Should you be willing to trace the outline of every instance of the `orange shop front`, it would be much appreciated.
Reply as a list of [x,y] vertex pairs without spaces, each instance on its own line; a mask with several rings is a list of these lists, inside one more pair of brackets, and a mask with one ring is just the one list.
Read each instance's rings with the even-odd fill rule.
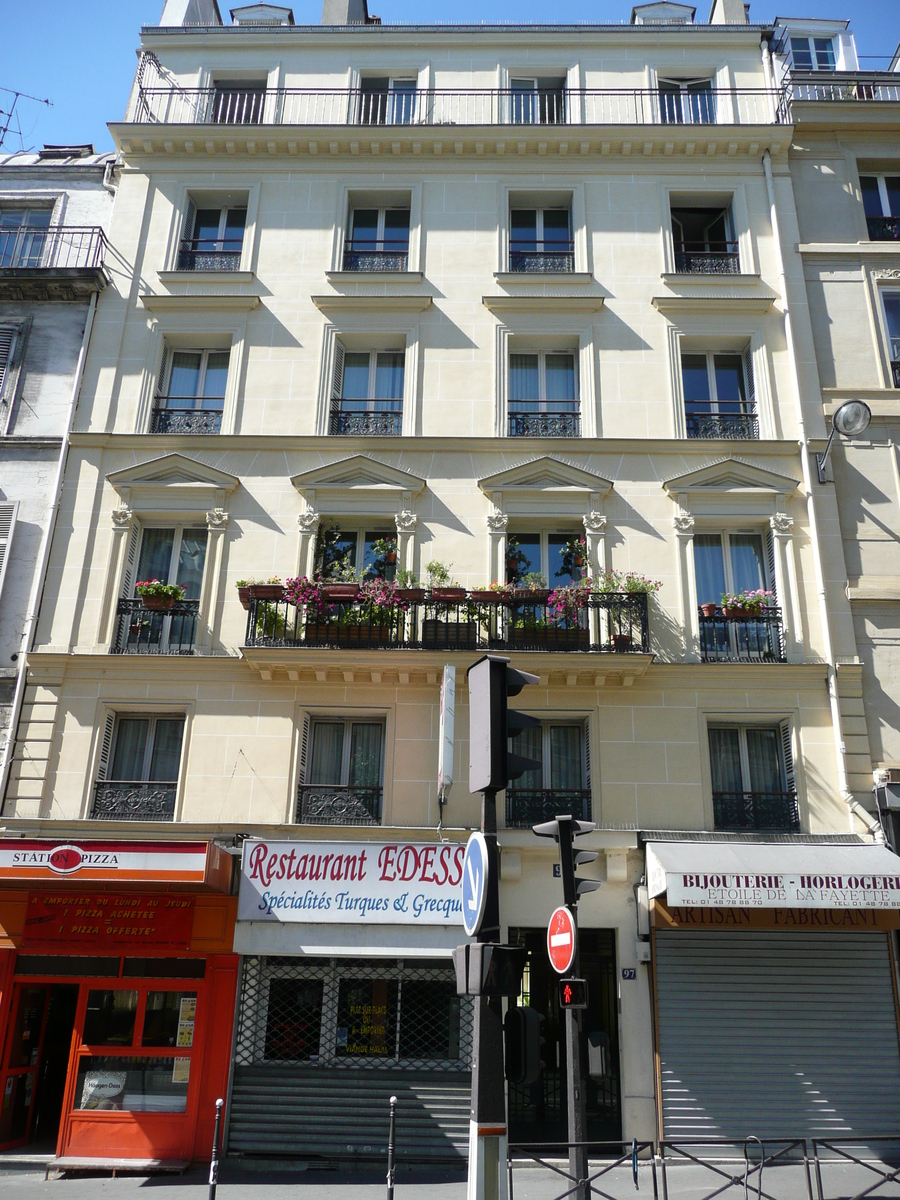
[[68,1158],[191,1161],[210,1157],[216,1098],[226,1095],[239,959],[232,951],[237,898],[231,895],[231,857],[213,843],[155,842],[78,842],[1,839],[0,844],[0,1028],[3,1032],[0,1070],[0,1149],[26,1147]]

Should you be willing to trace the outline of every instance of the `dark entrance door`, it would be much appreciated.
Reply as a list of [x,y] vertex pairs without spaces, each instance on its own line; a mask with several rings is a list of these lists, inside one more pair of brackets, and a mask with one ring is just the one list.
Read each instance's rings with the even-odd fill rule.
[[0,1146],[21,1145],[38,1141],[50,1151],[55,1148],[58,1133],[79,991],[78,985],[60,984],[28,984],[16,986],[12,1009],[13,1015],[6,1051],[5,1076],[0,1104]]
[[67,1077],[79,990],[77,985],[56,984],[51,986],[38,1073],[34,1121],[31,1140],[49,1151],[56,1148]]
[[[542,1049],[543,1069],[540,1081],[530,1086],[510,1085],[508,1095],[509,1139],[513,1142],[536,1144],[567,1141],[566,1063],[564,1023],[558,1000],[558,976],[548,962],[545,929],[520,929],[510,928],[510,943],[526,946],[529,953],[520,1001],[536,1009],[546,1017],[541,1029],[545,1044]],[[618,1141],[621,1137],[615,948],[615,933],[611,930],[579,930],[581,973],[588,980],[590,1006],[583,1016],[584,1033],[603,1033],[609,1039],[608,1074],[604,1079],[587,1081],[587,1123],[589,1140]]]

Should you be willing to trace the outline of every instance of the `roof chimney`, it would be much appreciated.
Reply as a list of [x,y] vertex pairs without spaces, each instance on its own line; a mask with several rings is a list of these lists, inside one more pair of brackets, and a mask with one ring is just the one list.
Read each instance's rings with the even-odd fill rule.
[[739,25],[748,23],[748,17],[744,0],[713,0],[708,23],[713,24]]
[[367,0],[323,0],[322,25],[363,25],[375,22],[369,16],[367,6]]
[[219,26],[223,24],[216,0],[166,0],[160,23],[161,27],[194,26]]

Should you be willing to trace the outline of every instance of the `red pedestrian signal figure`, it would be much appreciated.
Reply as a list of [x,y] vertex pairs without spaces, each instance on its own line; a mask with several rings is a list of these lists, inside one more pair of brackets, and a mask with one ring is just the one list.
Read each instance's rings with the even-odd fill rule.
[[572,994],[571,984],[566,983],[564,986],[564,1002],[567,1006],[571,1004]]

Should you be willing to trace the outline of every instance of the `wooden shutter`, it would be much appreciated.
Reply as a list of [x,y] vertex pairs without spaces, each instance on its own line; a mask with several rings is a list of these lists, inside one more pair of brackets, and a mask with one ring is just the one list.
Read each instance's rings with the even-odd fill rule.
[[308,755],[310,736],[310,719],[309,714],[303,713],[300,735],[299,758],[298,783],[302,785],[306,782]]
[[[590,719],[584,720],[583,735],[584,778],[586,791],[591,794],[591,763],[590,740]],[[593,819],[592,812],[588,811],[588,819]],[[592,796],[589,804],[592,806]]]
[[3,393],[3,385],[7,370],[12,361],[17,329],[12,326],[0,326],[0,397]]
[[194,200],[188,197],[182,236],[185,240],[193,238],[196,219],[196,206]]
[[795,792],[796,786],[792,744],[791,721],[786,719],[779,725],[782,753],[782,762],[785,776],[786,790]]
[[752,352],[751,347],[748,346],[743,353],[743,359],[745,375],[745,381],[747,400],[747,407],[749,411],[755,414],[756,410],[755,393],[755,388]]
[[157,383],[157,396],[162,397],[167,395],[167,376],[170,354],[169,346],[164,342],[163,344],[161,360]]
[[339,401],[341,398],[343,382],[345,351],[343,345],[339,342],[335,342],[334,366],[331,397],[333,401]]
[[0,503],[0,593],[1,595],[9,558],[9,553],[17,514],[18,502]]
[[110,761],[116,717],[116,713],[110,712],[106,714],[100,746],[96,776],[97,781],[102,781],[106,779]]
[[767,534],[765,540],[765,547],[767,582],[767,588],[773,592],[775,605],[779,603],[776,582],[775,538],[771,529]]
[[137,553],[140,540],[140,525],[135,521],[130,532],[128,549],[122,585],[122,598],[127,599],[131,598],[135,581],[134,576],[137,559]]

